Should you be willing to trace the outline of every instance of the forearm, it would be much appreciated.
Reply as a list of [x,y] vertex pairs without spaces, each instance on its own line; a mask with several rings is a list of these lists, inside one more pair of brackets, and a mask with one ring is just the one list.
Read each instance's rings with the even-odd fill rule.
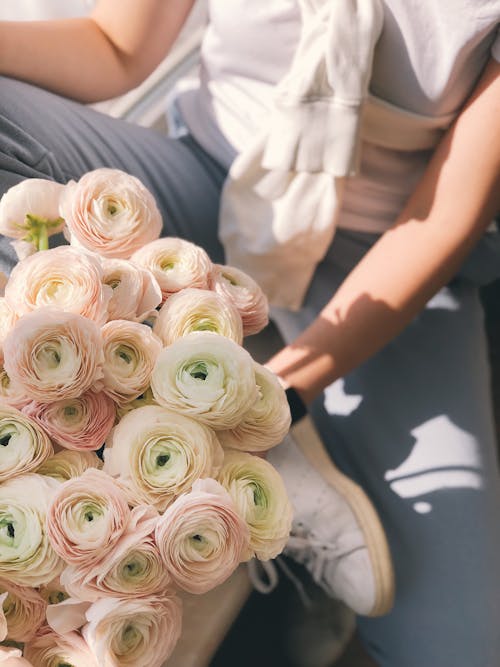
[[499,65],[492,65],[477,93],[437,149],[422,179],[394,227],[385,234],[349,275],[317,319],[292,345],[287,347],[269,362],[269,366],[295,387],[307,402],[311,401],[323,388],[367,360],[404,329],[437,291],[451,279],[467,254],[483,233],[500,205],[500,89],[498,81]]

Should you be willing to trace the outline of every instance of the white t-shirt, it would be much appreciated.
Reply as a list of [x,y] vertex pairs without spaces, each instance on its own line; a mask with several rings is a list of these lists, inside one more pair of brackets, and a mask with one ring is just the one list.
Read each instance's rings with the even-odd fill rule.
[[[245,148],[265,122],[273,101],[274,87],[288,70],[299,39],[301,25],[298,0],[209,0],[209,22],[202,48],[202,61],[199,87],[181,94],[178,103],[185,122],[192,134],[205,149],[227,167],[241,150]],[[422,115],[438,116],[458,111],[470,93],[490,55],[500,61],[500,0],[384,0],[384,27],[376,48],[370,89],[373,94],[397,106]],[[427,151],[410,153],[385,149],[365,143],[363,147],[361,170],[357,176],[349,178],[344,196],[339,226],[366,231],[382,231],[393,223],[418,180],[429,158]]]

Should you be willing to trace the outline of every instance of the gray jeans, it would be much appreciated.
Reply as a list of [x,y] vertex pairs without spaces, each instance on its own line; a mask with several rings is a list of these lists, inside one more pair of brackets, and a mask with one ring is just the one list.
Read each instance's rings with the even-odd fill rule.
[[[500,514],[499,485],[483,318],[475,286],[459,278],[438,293],[405,332],[359,369],[330,386],[313,407],[314,418],[333,458],[342,469],[362,485],[376,505],[388,535],[396,568],[397,596],[394,610],[382,619],[360,619],[360,631],[369,651],[382,667],[497,667],[500,653]],[[18,82],[0,79],[0,194],[13,184],[27,177],[46,177],[64,182],[96,167],[118,167],[139,177],[155,195],[164,217],[165,233],[186,237],[205,247],[214,260],[222,260],[222,249],[216,237],[220,191],[226,172],[190,138],[175,140],[101,115],[89,109]],[[293,337],[315,317],[337,286],[377,238],[373,235],[339,231],[326,258],[316,273],[303,310],[296,314],[276,312],[277,321],[286,337]],[[14,260],[7,242],[1,240],[1,268],[9,270]]]

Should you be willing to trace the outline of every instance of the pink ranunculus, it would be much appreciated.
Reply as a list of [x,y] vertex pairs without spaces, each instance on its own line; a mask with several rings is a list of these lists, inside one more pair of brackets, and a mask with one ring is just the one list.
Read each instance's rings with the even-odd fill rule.
[[25,658],[22,657],[22,653],[20,649],[15,648],[11,647],[0,646],[0,667],[33,667],[32,663],[28,662]]
[[191,492],[181,495],[164,513],[157,525],[156,538],[163,559],[175,583],[182,589],[191,593],[205,593],[225,581],[242,561],[248,558],[250,534],[247,524],[237,512],[234,502],[224,488],[215,480],[206,478],[195,482]]
[[46,616],[47,622],[52,629],[60,635],[64,635],[71,632],[78,630],[86,623],[86,613],[90,605],[88,601],[83,601],[77,598],[67,597],[66,599],[48,606],[46,612]]
[[48,435],[35,421],[15,408],[0,404],[0,483],[21,474],[33,472],[43,464],[53,453],[53,447]]
[[204,289],[208,288],[208,277],[212,267],[212,263],[207,253],[200,247],[188,241],[175,237],[165,237],[149,243],[135,252],[131,259],[137,264],[151,271],[160,285],[164,302],[170,295],[188,287],[194,287]]
[[4,297],[0,297],[0,354],[2,349],[4,340],[14,325],[18,318],[18,317],[13,309],[9,304]]
[[35,635],[36,631],[44,622],[47,605],[45,601],[36,590],[30,587],[16,585],[7,579],[0,579],[0,593],[7,595],[2,604],[3,611],[7,624],[7,639],[19,642],[24,642],[28,641]]
[[47,515],[46,528],[53,549],[68,564],[77,566],[82,565],[90,567],[103,559],[114,547],[126,529],[130,519],[130,511],[124,493],[112,478],[102,471],[92,468],[86,470],[80,477],[71,479],[62,484],[52,499]]
[[258,284],[246,273],[232,266],[215,264],[209,278],[209,288],[229,298],[240,314],[243,324],[243,335],[246,336],[258,333],[268,324],[269,307],[267,298]]
[[90,648],[80,634],[76,632],[72,632],[62,635],[55,632],[47,625],[42,627],[33,640],[26,644],[24,650],[25,657],[36,667],[57,667],[65,665],[73,665],[79,667],[106,667],[103,663],[98,662]]
[[40,425],[57,445],[72,450],[95,450],[100,448],[104,443],[115,422],[116,410],[114,402],[103,392],[97,392],[88,391],[79,397],[64,399],[48,403],[43,403],[34,401],[25,406],[22,411]]
[[77,182],[68,184],[62,198],[60,210],[69,231],[72,245],[77,244],[106,257],[128,259],[138,249],[159,237],[162,229],[162,219],[153,196],[150,192],[137,178],[120,170],[105,168],[101,168],[87,173]]
[[21,261],[14,267],[5,289],[5,299],[13,311],[20,316],[42,307],[49,307],[68,312],[76,313],[102,324],[107,320],[107,310],[109,301],[112,295],[112,289],[103,283],[103,271],[100,260],[96,255],[67,246],[61,246],[53,249],[37,253]]
[[128,403],[143,394],[149,386],[151,376],[156,360],[162,349],[161,341],[147,325],[125,320],[113,320],[105,325],[102,330],[104,356],[103,373],[104,392],[114,400],[120,406]]
[[68,567],[62,573],[61,580],[67,590],[72,596],[81,600],[95,601],[103,597],[131,597],[155,595],[165,592],[171,581],[169,574],[164,565],[154,538],[154,533],[159,515],[151,506],[139,505],[132,510],[129,524],[111,552],[107,554],[106,558],[91,568],[84,565],[77,567]]
[[24,180],[10,188],[0,199],[0,233],[11,238],[22,239],[30,232],[30,224],[26,216],[32,216],[47,222],[47,231],[49,235],[58,233],[64,225],[64,220],[60,219],[59,204],[65,186],[49,180],[32,178]]
[[5,369],[11,381],[19,385],[26,395],[32,399],[44,402],[77,397],[95,385],[102,378],[102,364],[103,358],[101,332],[94,322],[80,315],[44,308],[24,316],[18,320],[4,342]]
[[140,597],[133,599],[105,598],[93,603],[87,612],[88,624],[82,628],[82,634],[95,655],[100,667],[161,667],[171,654],[180,636],[182,620],[182,607],[179,598],[173,594],[160,596]]
[[113,294],[108,307],[108,320],[132,320],[142,322],[151,314],[162,301],[161,290],[152,272],[127,260],[103,258],[102,262],[104,271],[104,283],[113,289]]

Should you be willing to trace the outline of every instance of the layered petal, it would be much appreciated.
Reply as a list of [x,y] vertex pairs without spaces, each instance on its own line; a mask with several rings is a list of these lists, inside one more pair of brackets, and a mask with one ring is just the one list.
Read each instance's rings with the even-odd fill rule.
[[162,294],[157,281],[152,272],[127,260],[103,258],[102,262],[104,273],[104,283],[113,289],[113,293],[108,308],[108,320],[120,319],[142,321],[162,302]]
[[72,632],[62,635],[58,634],[46,625],[33,640],[26,644],[24,652],[25,657],[36,667],[64,667],[64,665],[79,667],[104,667],[102,663],[98,662],[85,641],[78,633]]
[[87,469],[92,468],[100,469],[102,466],[102,461],[94,452],[88,451],[81,451],[63,450],[55,454],[49,458],[38,468],[37,473],[43,475],[53,478],[61,482],[77,477],[83,474]]
[[59,207],[60,199],[64,190],[64,186],[58,183],[44,179],[31,178],[24,180],[8,189],[0,200],[0,233],[11,238],[22,239],[32,232],[28,216],[46,221],[48,235],[60,232],[65,222],[60,218]]
[[19,642],[25,642],[30,640],[44,621],[47,605],[45,601],[35,589],[24,586],[19,586],[6,579],[0,579],[0,593],[7,593],[7,597],[3,600],[3,611],[7,624],[7,639]]

